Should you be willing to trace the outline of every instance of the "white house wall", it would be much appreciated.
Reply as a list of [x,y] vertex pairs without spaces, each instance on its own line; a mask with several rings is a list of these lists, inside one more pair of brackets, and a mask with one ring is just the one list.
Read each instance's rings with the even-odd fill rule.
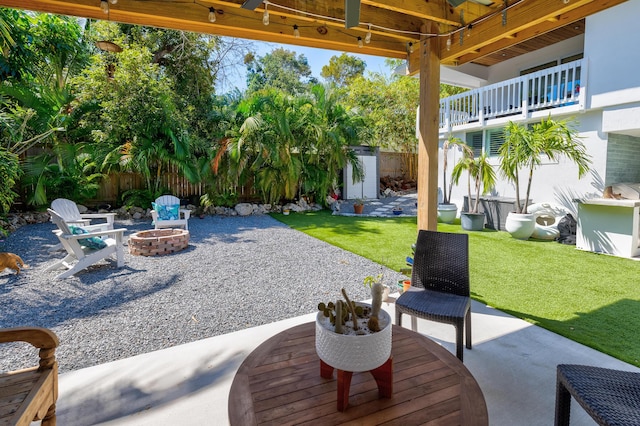
[[640,26],[637,21],[640,16],[640,1],[634,0],[623,3],[592,16],[586,18],[586,29],[584,49],[585,57],[589,59],[589,98],[587,108],[603,108],[640,101],[640,55],[638,45],[640,38]]

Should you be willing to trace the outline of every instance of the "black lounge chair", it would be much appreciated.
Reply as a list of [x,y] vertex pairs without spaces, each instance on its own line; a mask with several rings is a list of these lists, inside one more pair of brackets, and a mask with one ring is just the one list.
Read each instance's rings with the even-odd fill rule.
[[572,396],[599,425],[634,426],[640,425],[640,372],[623,371],[584,365],[560,364],[557,368],[557,379],[555,421],[555,426],[568,426],[570,418],[571,398]]
[[421,318],[453,325],[456,330],[456,355],[462,362],[463,358],[463,331],[466,321],[466,347],[471,350],[471,310],[469,268],[468,235],[438,232],[434,231],[419,230],[412,270],[411,287],[424,288],[424,291],[406,291],[396,300],[396,324],[400,326],[403,313]]

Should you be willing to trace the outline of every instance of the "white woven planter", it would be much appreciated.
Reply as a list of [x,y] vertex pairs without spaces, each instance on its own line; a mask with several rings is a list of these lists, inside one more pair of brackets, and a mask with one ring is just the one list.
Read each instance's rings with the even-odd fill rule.
[[[382,309],[379,316],[381,330],[375,333],[363,335],[345,335],[335,333],[328,320],[319,312],[316,319],[316,350],[320,359],[332,367],[345,371],[360,372],[372,370],[384,364],[389,358],[391,353],[392,333],[392,323],[389,314]],[[331,329],[324,326],[328,324]]]

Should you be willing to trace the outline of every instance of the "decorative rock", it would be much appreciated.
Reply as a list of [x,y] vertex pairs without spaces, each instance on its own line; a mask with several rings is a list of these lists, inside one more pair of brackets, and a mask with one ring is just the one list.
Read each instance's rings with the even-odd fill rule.
[[252,205],[248,203],[240,203],[235,206],[235,210],[238,215],[241,216],[247,216],[251,214],[252,214],[253,210]]
[[77,207],[80,214],[84,214],[87,213],[88,209],[86,206],[79,204],[77,204]]
[[135,212],[132,216],[132,218],[137,220],[142,218],[144,216],[139,212]]

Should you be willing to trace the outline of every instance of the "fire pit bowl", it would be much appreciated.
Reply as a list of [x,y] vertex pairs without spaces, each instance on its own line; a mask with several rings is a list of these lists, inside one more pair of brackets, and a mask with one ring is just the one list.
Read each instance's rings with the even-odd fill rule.
[[159,229],[155,230],[142,231],[132,234],[129,238],[129,252],[133,255],[150,256],[163,255],[173,253],[182,250],[188,246],[189,240],[189,231],[180,229]]

